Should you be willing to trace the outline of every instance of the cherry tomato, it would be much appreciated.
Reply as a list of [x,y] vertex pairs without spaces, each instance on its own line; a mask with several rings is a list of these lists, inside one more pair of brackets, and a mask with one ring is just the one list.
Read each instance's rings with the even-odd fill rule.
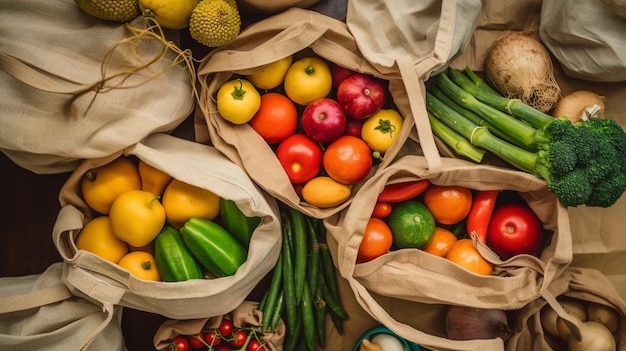
[[365,178],[371,170],[373,163],[373,158],[370,149],[363,140],[352,136],[344,135],[332,142],[326,149],[323,155],[323,167],[330,177],[343,184],[353,184],[357,183]]
[[233,79],[223,84],[217,92],[216,102],[218,111],[223,118],[228,121],[235,124],[242,124],[248,122],[254,115],[260,107],[260,95],[252,83],[244,79]]
[[403,118],[398,112],[392,109],[381,109],[373,115],[367,118],[362,126],[361,135],[362,138],[372,150],[377,151],[383,154],[392,146],[400,133],[403,123]]
[[288,137],[280,143],[276,151],[276,155],[292,183],[297,184],[304,183],[318,175],[322,167],[322,150],[318,143],[314,141],[306,135],[297,133]]
[[248,333],[245,331],[241,329],[236,329],[232,334],[233,337],[230,343],[233,347],[239,348],[243,347],[248,337]]
[[234,330],[234,326],[231,320],[224,318],[221,322],[218,328],[219,333],[222,337],[229,338],[232,334]]
[[287,97],[279,93],[271,92],[261,95],[261,104],[259,109],[254,116],[248,123],[268,144],[278,143],[296,131],[298,124],[298,113],[295,104]]
[[393,238],[392,232],[388,225],[381,219],[372,217],[368,222],[364,231],[362,240],[357,255],[357,263],[361,263],[370,261],[388,252],[392,246]]
[[219,335],[219,334],[213,331],[209,331],[204,334],[205,342],[209,345],[216,346],[220,344],[222,340]]
[[230,346],[224,345],[220,346],[219,345],[216,349],[215,347],[215,351],[231,351],[233,350]]
[[284,78],[284,90],[288,97],[296,103],[302,105],[306,105],[311,102],[320,98],[326,97],[330,93],[332,86],[332,77],[329,65],[322,59],[316,56],[310,56],[301,58],[291,64]]
[[189,343],[192,348],[196,348],[197,349],[202,348],[205,346],[203,341],[204,339],[203,333],[199,333],[194,335],[189,335],[188,338]]
[[175,337],[170,344],[169,350],[172,351],[188,351],[189,349],[189,343],[187,339],[183,337]]
[[387,217],[391,214],[392,209],[392,205],[390,203],[382,202],[377,202],[374,207],[372,214],[372,217],[383,219]]
[[535,213],[526,204],[516,203],[508,203],[495,208],[490,221],[487,234],[487,242],[492,249],[502,260],[506,260],[516,255],[523,254],[535,255],[542,244],[542,237],[543,227],[542,223]]
[[257,339],[252,339],[248,344],[246,351],[259,351],[264,350],[260,343]]

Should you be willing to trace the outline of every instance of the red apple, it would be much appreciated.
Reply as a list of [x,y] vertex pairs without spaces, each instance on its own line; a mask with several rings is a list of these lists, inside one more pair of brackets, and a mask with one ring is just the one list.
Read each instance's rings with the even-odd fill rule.
[[336,91],[340,83],[346,78],[350,76],[355,73],[355,72],[349,69],[333,63],[331,66],[332,85],[334,90]]
[[344,79],[339,85],[337,89],[337,100],[343,108],[348,117],[358,119],[364,119],[369,117],[379,110],[384,104],[386,100],[385,88],[381,81],[372,76],[359,73],[355,73]]
[[319,142],[330,142],[343,135],[346,127],[346,116],[342,108],[337,101],[330,98],[321,98],[309,103],[304,109],[302,113],[301,122],[302,127],[306,135]]

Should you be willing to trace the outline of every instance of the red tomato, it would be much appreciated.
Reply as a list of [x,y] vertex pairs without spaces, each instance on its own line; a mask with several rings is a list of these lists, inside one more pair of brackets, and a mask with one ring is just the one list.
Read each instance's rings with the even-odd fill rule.
[[221,339],[218,333],[217,333],[213,331],[209,331],[205,333],[205,342],[209,345],[215,346],[220,344],[222,340]]
[[519,203],[510,203],[499,206],[493,212],[488,228],[487,237],[487,242],[492,249],[502,260],[506,260],[516,255],[523,254],[535,255],[541,246],[542,240],[543,224],[534,212],[527,205]]
[[277,148],[276,155],[292,183],[297,184],[302,184],[315,177],[320,173],[322,166],[322,150],[318,143],[317,143],[307,136],[303,134],[293,134],[281,142]]
[[170,344],[170,346],[169,350],[172,351],[188,351],[189,349],[189,343],[187,339],[183,337],[175,337]]
[[231,320],[224,318],[221,322],[218,328],[219,333],[222,337],[229,338],[232,334],[234,330],[234,326]]
[[215,351],[233,351],[233,350],[230,346],[224,345],[220,346],[219,345],[216,349],[215,347]]
[[388,252],[392,246],[393,240],[393,235],[388,225],[382,219],[371,217],[366,226],[357,256],[357,263],[361,263],[370,261]]
[[260,341],[256,339],[252,339],[248,344],[246,351],[265,351],[265,348],[261,345]]
[[203,341],[204,339],[202,332],[197,334],[188,336],[188,340],[191,347],[197,349],[202,348],[205,346]]
[[389,203],[381,202],[377,202],[374,207],[372,214],[372,217],[383,219],[387,217],[391,214],[392,210],[392,205]]
[[346,78],[350,76],[355,73],[355,72],[349,69],[333,63],[332,62],[331,66],[332,86],[334,90],[336,90],[341,82]]
[[243,347],[248,337],[248,333],[242,329],[238,329],[233,332],[232,337],[230,344],[234,347],[239,348]]
[[344,135],[332,142],[326,149],[323,155],[323,167],[329,176],[339,182],[345,184],[353,184],[357,183],[365,178],[371,170],[373,163],[373,159],[371,151],[368,145],[361,139],[348,135]]
[[270,92],[262,95],[260,107],[253,117],[248,123],[268,144],[278,143],[296,131],[298,123],[298,113],[295,104],[286,96],[279,93]]

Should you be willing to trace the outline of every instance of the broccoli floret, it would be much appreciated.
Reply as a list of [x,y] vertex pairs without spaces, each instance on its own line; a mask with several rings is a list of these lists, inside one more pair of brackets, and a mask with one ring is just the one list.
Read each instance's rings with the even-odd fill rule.
[[437,76],[436,86],[454,102],[477,114],[500,133],[506,134],[506,138],[500,138],[484,130],[477,131],[477,125],[452,109],[447,109],[444,103],[436,97],[427,93],[427,107],[432,114],[441,120],[475,145],[492,153],[519,169],[533,174],[547,181],[549,191],[554,192],[564,206],[575,206],[582,205],[607,207],[613,204],[626,190],[626,135],[620,125],[611,120],[595,118],[573,124],[567,118],[561,117],[556,118],[535,109],[517,100],[509,99],[482,88],[482,80],[467,69],[469,78],[459,72],[449,69]]

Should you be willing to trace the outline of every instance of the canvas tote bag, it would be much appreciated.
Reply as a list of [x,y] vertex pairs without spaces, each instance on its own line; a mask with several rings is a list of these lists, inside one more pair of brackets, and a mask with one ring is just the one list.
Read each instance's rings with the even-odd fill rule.
[[[372,294],[428,304],[463,305],[482,308],[517,309],[536,299],[569,264],[572,257],[570,232],[567,209],[559,204],[556,197],[547,191],[545,182],[527,173],[488,165],[477,165],[473,162],[452,158],[442,158],[442,171],[436,174],[430,173],[424,157],[408,155],[399,159],[370,179],[363,187],[349,208],[345,211],[324,221],[329,234],[329,245],[339,272],[348,282],[361,306],[377,320],[401,336],[418,344],[443,350],[493,350],[502,348],[501,340],[466,342],[453,341],[425,333],[409,325],[399,322],[391,312],[385,309],[374,299]],[[552,232],[538,257],[527,255],[519,255],[502,262],[494,252],[475,238],[474,243],[483,257],[494,264],[494,274],[489,276],[473,274],[452,262],[416,249],[404,249],[391,252],[369,262],[360,264],[356,263],[357,254],[364,230],[373,210],[377,197],[385,185],[419,179],[429,179],[433,184],[462,186],[477,190],[516,190],[539,217],[547,231]]]
[[49,266],[43,273],[25,276],[0,278],[0,349],[20,351],[25,350],[47,350],[56,351],[75,350],[126,351],[121,328],[122,307],[118,307],[104,310],[99,306],[72,294],[62,282],[62,263],[58,262]]
[[74,171],[61,189],[60,198],[62,206],[53,229],[53,240],[65,263],[63,279],[73,293],[100,301],[106,306],[120,305],[177,319],[210,317],[227,313],[240,305],[257,284],[275,266],[281,246],[281,234],[276,203],[254,185],[243,171],[212,147],[181,139],[165,134],[154,134],[141,143],[126,148],[123,154],[136,157],[182,181],[208,190],[223,198],[233,200],[246,215],[262,217],[261,222],[253,232],[246,261],[233,276],[214,279],[199,279],[180,282],[153,282],[136,279],[127,271],[86,251],[76,249],[75,240],[84,224],[94,215],[80,196],[80,178],[85,171],[107,163],[118,157],[121,153],[102,158],[85,161]]
[[[137,37],[121,23],[102,21],[85,13],[71,0],[48,0],[20,1],[0,0],[0,25],[0,121],[0,150],[17,164],[36,173],[60,173],[73,170],[83,159],[104,157],[138,142],[153,132],[169,132],[190,115],[195,103],[189,71],[179,62],[182,56],[164,46],[153,31],[148,30],[143,18],[139,17],[130,24],[139,33]],[[166,38],[172,41],[177,40],[177,32],[169,31]]]
[[283,351],[282,346],[286,331],[285,323],[280,319],[275,331],[261,332],[262,312],[258,310],[258,302],[249,301],[245,301],[232,311],[225,315],[216,316],[209,318],[205,318],[181,320],[168,320],[159,326],[154,336],[153,343],[157,350],[168,351],[172,339],[179,335],[193,335],[203,331],[217,329],[224,318],[231,320],[236,328],[253,328],[262,335],[260,339],[264,342],[265,350],[270,351]]
[[540,314],[543,307],[550,304],[561,318],[567,318],[567,313],[559,305],[558,298],[563,297],[575,298],[584,303],[589,302],[597,303],[613,309],[619,315],[619,327],[615,335],[617,339],[617,351],[626,350],[626,304],[614,287],[604,274],[596,269],[575,267],[569,267],[561,276],[550,284],[549,288],[542,292],[542,297],[534,300],[518,312],[514,326],[515,333],[507,343],[507,351],[538,350],[554,351],[562,349],[567,346],[544,331],[542,327]]

